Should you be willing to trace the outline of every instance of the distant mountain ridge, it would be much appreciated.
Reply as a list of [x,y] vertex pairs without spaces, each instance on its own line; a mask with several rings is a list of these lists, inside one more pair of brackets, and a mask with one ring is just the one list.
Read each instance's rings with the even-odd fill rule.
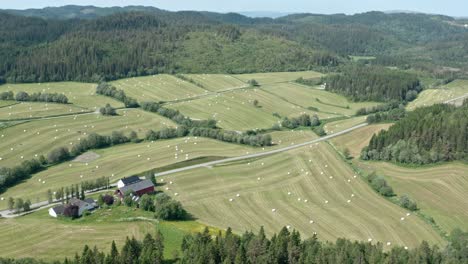
[[[0,11],[6,12],[12,14],[32,17],[36,17],[56,19],[91,19],[114,14],[134,11],[151,13],[170,12],[153,6],[128,6],[122,7],[118,6],[108,7],[98,7],[90,5],[85,6],[73,5],[64,5],[66,6],[38,8],[34,8],[21,10],[17,9],[0,9]],[[287,12],[265,11],[241,11],[239,12],[228,12],[228,13],[233,13],[245,16],[251,18],[271,18],[275,19],[290,15],[297,14],[297,12]],[[415,14],[438,15],[436,14],[428,14],[421,12],[409,10],[390,10],[381,12],[387,14]],[[201,11],[199,13],[217,13],[215,12]],[[459,19],[467,19],[468,16],[464,17],[459,17]]]
[[56,7],[48,7],[40,9],[32,9],[18,10],[10,9],[0,10],[12,14],[25,16],[32,17],[39,17],[49,19],[94,19],[99,17],[106,16],[118,13],[122,13],[134,11],[152,13],[162,12],[164,11],[155,7],[146,6],[106,7],[87,6],[69,5],[64,6]]

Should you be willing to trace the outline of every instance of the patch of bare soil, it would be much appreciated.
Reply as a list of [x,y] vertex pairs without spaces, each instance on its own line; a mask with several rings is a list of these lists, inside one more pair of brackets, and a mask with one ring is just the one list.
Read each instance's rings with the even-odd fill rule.
[[85,152],[87,153],[82,154],[74,159],[73,162],[77,162],[84,163],[93,161],[99,158],[101,156],[96,153],[91,151],[89,152]]

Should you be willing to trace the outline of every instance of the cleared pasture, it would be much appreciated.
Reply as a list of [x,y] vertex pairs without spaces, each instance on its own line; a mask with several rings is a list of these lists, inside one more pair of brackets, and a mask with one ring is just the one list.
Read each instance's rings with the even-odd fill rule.
[[53,116],[77,113],[88,112],[89,110],[84,108],[78,107],[72,104],[58,104],[54,103],[32,102],[22,102],[16,104],[7,106],[0,108],[0,120],[12,120],[33,118],[37,118]]
[[1,108],[12,105],[16,104],[18,102],[12,101],[4,101],[0,100],[0,108]]
[[17,165],[24,160],[34,158],[36,154],[47,154],[51,149],[61,146],[66,146],[71,147],[81,139],[94,132],[104,135],[109,135],[113,131],[121,131],[127,134],[132,130],[136,131],[140,137],[144,136],[147,130],[151,129],[155,130],[170,126],[174,128],[175,124],[172,121],[155,114],[146,112],[136,109],[118,110],[118,116],[104,116],[94,113],[53,118],[49,119],[31,121],[0,130],[0,166],[10,166]]
[[248,84],[230,75],[218,74],[183,74],[187,77],[202,85],[206,89],[210,91],[219,91],[231,89],[241,88],[250,86]]
[[276,131],[269,134],[272,136],[272,141],[275,146],[280,147],[286,147],[292,145],[298,144],[304,142],[310,141],[315,139],[318,138],[317,134],[316,134],[310,130],[292,130],[290,131]]
[[378,105],[378,103],[368,102],[361,102],[357,103],[351,102],[344,97],[340,95],[323,90],[292,83],[283,83],[279,84],[275,84],[262,87],[265,91],[276,95],[286,101],[293,104],[301,106],[304,108],[312,107],[317,108],[319,112],[332,114],[335,115],[343,115],[350,116],[355,114],[358,109]]
[[358,166],[368,171],[375,171],[380,174],[385,176],[389,183],[398,195],[406,194],[416,201],[419,207],[423,213],[434,218],[435,222],[445,231],[449,233],[455,228],[460,228],[468,232],[468,165],[461,163],[449,163],[441,165],[415,168],[404,167],[389,163],[383,162],[360,162]]
[[300,78],[308,79],[317,78],[324,76],[322,73],[311,71],[304,71],[300,72],[284,72],[264,73],[242,74],[236,75],[232,75],[236,78],[244,82],[248,82],[250,80],[254,79],[261,85],[286,82],[294,81]]
[[352,157],[359,157],[362,149],[369,144],[371,138],[374,134],[379,132],[379,131],[388,129],[392,124],[377,124],[373,125],[369,125],[355,130],[351,132],[330,140],[341,152],[346,148],[348,148]]
[[[180,111],[186,115],[196,119],[206,119],[211,118],[217,120],[220,127],[231,130],[244,130],[260,128],[269,128],[274,124],[281,120],[272,114],[276,113],[283,117],[296,117],[303,113],[314,114],[315,112],[287,102],[276,96],[268,93],[260,89],[245,89],[222,93],[193,100],[176,103],[168,105],[169,107]],[[323,119],[331,115],[318,115]],[[254,105],[254,100],[258,100],[258,106]]]
[[340,132],[347,129],[352,127],[366,122],[366,116],[357,116],[359,117],[355,117],[347,119],[331,122],[324,125],[324,129],[328,135],[329,132],[330,134]]
[[[166,258],[172,258],[173,250],[180,250],[181,243],[184,235],[191,232],[201,232],[205,226],[193,221],[179,222],[156,222],[151,213],[121,206],[110,209],[99,209],[89,216],[74,220],[60,219],[51,218],[45,209],[23,217],[12,219],[0,219],[0,248],[1,246],[0,257],[26,258],[31,257],[48,261],[62,260],[66,257],[73,258],[76,252],[81,253],[85,244],[93,248],[95,245],[98,249],[109,253],[113,239],[115,241],[119,251],[125,242],[126,237],[134,237],[139,240],[143,240],[144,236],[148,233],[155,235],[158,230],[162,233],[165,239],[165,249],[164,254]],[[148,220],[130,220],[136,216]]]
[[13,91],[15,94],[20,91],[24,91],[30,93],[36,93],[40,92],[45,93],[57,93],[64,94],[68,98],[70,103],[76,106],[86,108],[91,110],[95,110],[106,105],[108,103],[115,107],[124,107],[123,103],[117,101],[109,97],[98,95],[95,92],[97,84],[88,83],[66,82],[56,82],[54,83],[42,83],[20,84],[6,84],[0,86],[0,92],[7,91]]
[[394,245],[413,247],[418,245],[423,239],[435,244],[444,243],[431,226],[414,216],[407,216],[407,211],[389,202],[378,195],[352,171],[326,142],[299,149],[260,159],[200,169],[162,177],[165,182],[174,182],[166,192],[182,202],[185,206],[200,222],[221,228],[232,227],[235,231],[256,230],[262,225],[270,235],[285,226],[299,230],[305,238],[317,233],[319,239],[332,241],[340,237],[373,242],[382,241],[387,249]]
[[87,162],[68,162],[57,165],[36,174],[31,178],[24,182],[8,189],[5,193],[0,195],[6,199],[0,202],[0,208],[7,208],[6,201],[8,197],[18,197],[29,198],[33,202],[47,200],[46,193],[48,189],[54,190],[87,180],[93,180],[102,177],[110,177],[111,182],[115,182],[124,177],[143,172],[154,168],[163,167],[174,163],[206,156],[234,156],[262,151],[262,148],[255,148],[234,144],[230,144],[204,138],[180,138],[171,140],[151,142],[145,142],[137,144],[132,143],[94,151],[100,158]]
[[456,80],[446,85],[436,89],[428,89],[423,91],[418,95],[417,99],[410,103],[407,107],[408,110],[413,110],[418,107],[428,106],[439,103],[443,103],[450,100],[467,95],[468,95],[468,80]]
[[163,75],[156,75],[141,77],[130,78],[111,82],[116,88],[124,90],[127,95],[136,99],[140,102],[147,101],[169,101],[180,100],[199,96],[210,92],[195,85],[171,75],[161,74]]

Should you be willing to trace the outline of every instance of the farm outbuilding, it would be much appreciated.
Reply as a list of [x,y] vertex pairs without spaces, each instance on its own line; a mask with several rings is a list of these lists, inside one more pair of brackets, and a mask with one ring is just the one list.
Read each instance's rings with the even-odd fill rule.
[[137,176],[130,176],[132,177],[128,177],[120,179],[117,183],[117,186],[119,189],[125,186],[141,181],[141,179]]
[[57,217],[61,215],[64,215],[65,211],[68,206],[74,206],[78,207],[78,216],[81,216],[85,210],[89,211],[95,209],[97,206],[96,202],[93,199],[89,198],[82,200],[75,198],[71,198],[68,204],[66,205],[59,205],[55,207],[49,209],[49,215],[53,217]]
[[153,182],[150,180],[142,180],[137,177],[139,181],[133,181],[129,184],[119,188],[115,193],[121,198],[129,191],[133,193],[137,196],[140,197],[145,194],[154,192],[155,190]]

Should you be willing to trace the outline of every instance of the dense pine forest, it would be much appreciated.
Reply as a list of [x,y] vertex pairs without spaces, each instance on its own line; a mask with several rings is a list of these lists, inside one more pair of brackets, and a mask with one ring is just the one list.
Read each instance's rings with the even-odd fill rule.
[[405,163],[425,164],[443,161],[462,160],[468,160],[468,101],[465,101],[462,107],[456,107],[451,105],[441,104],[417,109],[409,113],[386,131],[382,131],[378,134],[373,136],[368,147],[363,150],[361,157],[366,160],[381,160]]
[[[247,232],[240,236],[232,233],[230,228],[223,234],[213,237],[206,228],[203,232],[184,237],[180,251],[174,252],[173,260],[177,263],[216,263],[255,264],[262,263],[281,264],[362,263],[392,263],[396,264],[417,263],[430,263],[434,264],[445,263],[467,263],[468,257],[466,250],[468,243],[468,234],[456,229],[450,235],[448,245],[443,249],[430,245],[426,242],[422,242],[419,247],[408,250],[401,247],[394,247],[389,251],[384,251],[382,243],[375,244],[339,239],[335,242],[320,242],[316,236],[302,241],[299,232],[285,228],[271,238],[267,238],[262,227],[258,234]],[[114,264],[118,263],[135,264],[166,263],[164,257],[164,238],[161,233],[157,233],[154,237],[148,234],[143,241],[128,238],[120,251],[113,241],[111,245],[111,251],[107,253],[85,246],[81,253],[70,259],[53,263],[76,264]],[[30,259],[17,260],[9,259],[0,259],[1,264],[32,264],[47,263],[38,260]]]
[[350,67],[345,67],[340,74],[331,75],[323,80],[326,82],[326,90],[342,94],[355,101],[380,101],[384,102],[393,101],[411,101],[415,99],[422,88],[417,77],[411,74],[382,67],[366,67],[352,66]]
[[172,12],[146,7],[104,8],[67,6],[67,7],[20,11],[8,10],[0,11],[0,58],[0,82],[37,82],[70,80],[81,81],[97,81],[160,73],[237,73],[320,69],[326,71],[350,60],[349,55],[377,56],[372,64],[424,70],[440,77],[464,76],[468,70],[463,62],[468,58],[468,32],[457,19],[444,16],[417,14],[387,14],[379,12],[371,12],[349,16],[343,15],[328,15],[298,14],[275,19],[265,18],[251,18],[232,13],[224,14],[205,12]]

